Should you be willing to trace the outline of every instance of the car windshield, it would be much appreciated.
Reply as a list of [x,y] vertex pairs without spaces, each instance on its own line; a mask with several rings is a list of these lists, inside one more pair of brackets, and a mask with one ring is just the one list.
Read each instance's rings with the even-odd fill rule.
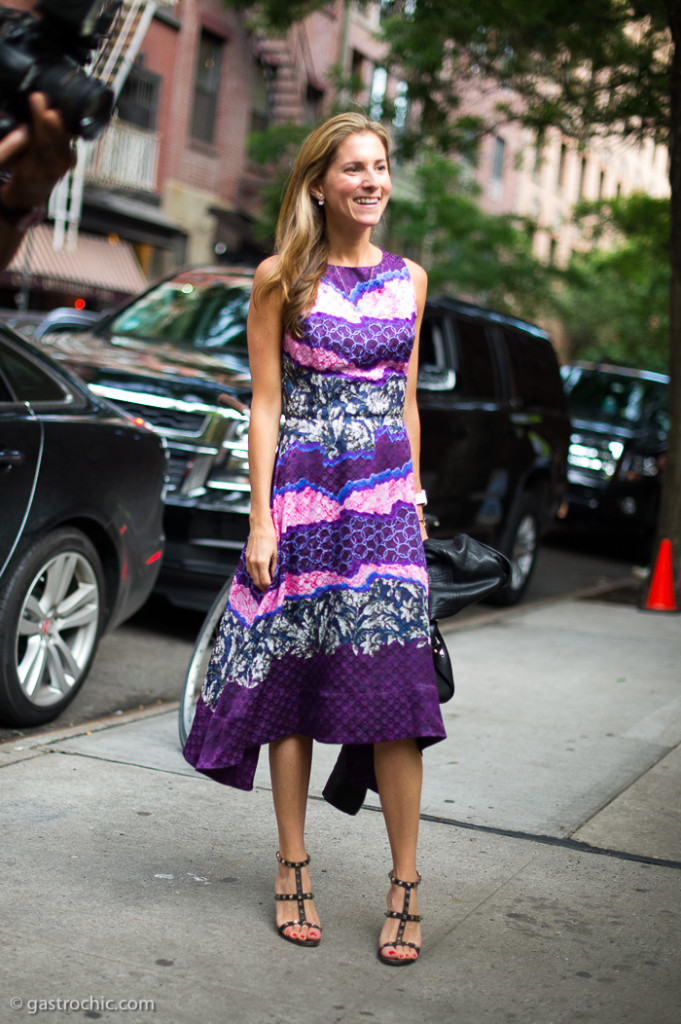
[[573,366],[565,369],[565,388],[571,415],[578,418],[593,418],[619,426],[635,426],[647,423],[656,428],[667,431],[669,427],[667,386],[664,382],[614,373],[609,371]]
[[217,354],[226,353],[239,357],[247,358],[246,325],[250,294],[250,284],[245,278],[243,284],[212,274],[192,274],[177,276],[158,285],[129,306],[110,323],[110,330],[115,336],[136,338],[148,342],[169,343],[203,351],[212,351]]

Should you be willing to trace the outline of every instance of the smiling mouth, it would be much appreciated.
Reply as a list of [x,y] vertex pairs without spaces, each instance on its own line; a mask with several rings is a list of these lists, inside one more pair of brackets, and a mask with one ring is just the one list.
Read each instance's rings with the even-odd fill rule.
[[380,201],[378,197],[358,197],[353,200],[359,205],[369,206],[378,205]]

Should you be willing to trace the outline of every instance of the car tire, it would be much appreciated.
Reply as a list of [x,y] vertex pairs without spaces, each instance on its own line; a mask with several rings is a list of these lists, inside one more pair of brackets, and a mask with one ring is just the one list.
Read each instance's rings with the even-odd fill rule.
[[94,546],[87,536],[77,529],[62,528],[43,537],[19,559],[5,583],[0,601],[0,719],[5,725],[36,726],[52,720],[69,704],[86,678],[95,654],[103,623],[105,588],[100,559]]
[[520,601],[529,584],[535,567],[540,535],[539,500],[531,493],[526,493],[520,499],[510,517],[499,543],[499,548],[510,560],[512,569],[510,582],[506,587],[499,590],[488,599],[489,603],[499,606],[512,606]]

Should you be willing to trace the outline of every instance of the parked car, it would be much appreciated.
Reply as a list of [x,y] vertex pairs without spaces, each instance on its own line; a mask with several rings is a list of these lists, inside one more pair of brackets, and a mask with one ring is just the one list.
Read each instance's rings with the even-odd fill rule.
[[[174,273],[84,333],[42,338],[41,344],[85,379],[93,391],[152,424],[166,439],[170,456],[170,476],[166,499],[166,551],[157,589],[179,605],[205,609],[232,568],[247,536],[249,504],[247,449],[250,389],[245,327],[253,274],[241,268],[200,267]],[[531,577],[541,533],[552,520],[565,489],[569,422],[557,362],[548,336],[537,327],[452,299],[429,301],[423,327],[419,391],[422,425],[422,482],[429,493],[434,535],[447,536],[465,530],[498,546],[513,559],[513,581],[498,599],[508,603],[519,600]]]
[[569,518],[616,526],[651,536],[656,527],[670,420],[668,405],[669,376],[662,374],[610,365],[579,362],[564,365],[562,372],[572,425],[568,464],[568,488]]
[[20,333],[29,339],[33,338],[34,332],[37,326],[46,314],[36,311],[20,311],[16,309],[0,308],[0,324]]
[[43,315],[35,327],[31,335],[34,340],[38,340],[46,334],[53,333],[72,332],[89,328],[105,314],[97,311],[72,307],[57,307]]
[[139,610],[151,591],[160,568],[163,544],[163,491],[166,459],[163,440],[139,420],[134,423],[11,330],[0,326],[0,631],[0,721],[8,725],[31,726],[50,721],[70,703],[89,672],[101,634]]
[[429,496],[429,510],[438,520],[433,535],[446,537],[461,531],[477,536],[503,551],[512,561],[512,577],[509,586],[493,595],[493,604],[516,604],[531,580],[541,536],[553,522],[566,490],[566,461],[569,438],[569,419],[557,361],[548,334],[532,324],[443,296],[427,302],[421,333],[418,398],[421,420],[421,480]]

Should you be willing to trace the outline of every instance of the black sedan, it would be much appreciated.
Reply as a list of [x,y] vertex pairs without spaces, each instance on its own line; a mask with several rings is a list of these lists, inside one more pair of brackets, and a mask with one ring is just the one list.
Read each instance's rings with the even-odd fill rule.
[[140,608],[153,588],[161,563],[163,547],[162,523],[166,457],[163,440],[143,423],[124,416],[15,333],[0,324],[0,720],[6,725],[31,726],[50,721],[70,702],[88,674],[102,631],[116,626]]

